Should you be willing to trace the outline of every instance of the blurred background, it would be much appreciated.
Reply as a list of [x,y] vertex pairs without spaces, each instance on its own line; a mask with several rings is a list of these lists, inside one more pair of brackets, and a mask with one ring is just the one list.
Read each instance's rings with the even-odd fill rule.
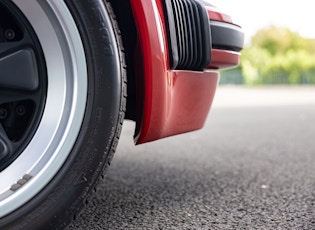
[[246,35],[245,42],[245,48],[242,52],[241,64],[237,69],[222,71],[220,84],[249,85],[302,85],[315,84],[315,60],[314,56],[315,50],[315,30],[312,25],[315,20],[315,15],[313,12],[313,5],[312,1],[305,0],[295,1],[287,1],[281,0],[273,1],[269,0],[265,1],[237,0],[211,0],[211,3],[230,15],[236,24],[240,24]]

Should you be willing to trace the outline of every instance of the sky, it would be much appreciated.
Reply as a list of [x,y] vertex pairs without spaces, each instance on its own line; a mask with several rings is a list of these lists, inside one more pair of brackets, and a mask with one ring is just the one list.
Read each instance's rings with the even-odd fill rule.
[[232,16],[232,18],[236,23],[241,25],[246,35],[246,42],[250,42],[250,37],[259,29],[272,24],[278,26],[284,26],[289,28],[293,31],[298,32],[301,36],[309,38],[315,38],[315,6],[315,0],[301,0],[297,1],[287,0],[266,0],[262,1],[256,0],[206,0],[208,1],[220,9]]

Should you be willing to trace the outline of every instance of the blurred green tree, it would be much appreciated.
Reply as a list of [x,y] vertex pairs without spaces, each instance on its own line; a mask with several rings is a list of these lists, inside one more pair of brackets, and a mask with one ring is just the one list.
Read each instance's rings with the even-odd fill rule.
[[243,82],[250,85],[265,84],[315,84],[315,39],[307,39],[294,32],[287,28],[273,26],[269,26],[258,31],[252,38],[251,45],[246,48],[242,51],[241,63],[240,67],[243,75]]

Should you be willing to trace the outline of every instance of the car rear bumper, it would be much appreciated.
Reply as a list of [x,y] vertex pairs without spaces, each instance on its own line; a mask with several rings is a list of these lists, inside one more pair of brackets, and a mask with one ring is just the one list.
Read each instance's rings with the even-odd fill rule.
[[[165,137],[199,129],[203,127],[214,97],[219,78],[218,69],[233,67],[239,64],[239,54],[243,41],[235,39],[224,38],[225,44],[223,44],[219,36],[242,35],[240,28],[232,23],[229,17],[221,13],[211,6],[204,6],[203,12],[199,5],[200,14],[206,15],[206,19],[197,25],[204,23],[208,28],[199,30],[202,38],[190,36],[189,32],[193,31],[192,27],[195,23],[193,17],[182,16],[182,20],[186,20],[185,23],[173,24],[169,22],[171,15],[165,6],[164,0],[131,0],[131,4],[138,31],[137,68],[137,83],[138,101],[142,110],[138,115],[135,139],[137,144],[153,141]],[[192,12],[196,8],[193,0],[182,0],[183,4],[179,6],[183,16],[187,9],[183,8],[187,2],[193,3],[187,8]],[[202,41],[203,45],[190,43]],[[203,49],[201,53],[194,51],[201,48]],[[171,29],[177,29],[174,35]],[[215,25],[212,32],[211,23]],[[202,40],[207,37],[210,41]],[[184,27],[179,30],[178,25]],[[175,5],[174,11],[178,11]],[[218,41],[217,45],[212,41]]]

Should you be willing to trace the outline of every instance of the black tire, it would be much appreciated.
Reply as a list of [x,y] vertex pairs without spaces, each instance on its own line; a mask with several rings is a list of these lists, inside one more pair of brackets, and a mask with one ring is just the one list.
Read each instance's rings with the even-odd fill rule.
[[[74,220],[96,190],[96,184],[103,175],[110,163],[117,145],[124,117],[126,102],[126,73],[122,47],[119,30],[109,3],[101,0],[67,0],[63,3],[35,1],[14,0],[15,6],[9,1],[0,2],[1,7],[11,12],[33,38],[32,48],[36,56],[39,75],[39,89],[24,93],[26,89],[18,90],[18,94],[22,94],[24,98],[31,94],[39,100],[34,105],[36,112],[32,113],[28,123],[32,127],[27,127],[19,137],[20,146],[16,147],[8,157],[0,159],[0,166],[3,166],[0,177],[10,171],[33,145],[42,126],[48,126],[45,116],[47,111],[54,111],[49,103],[52,96],[50,84],[54,84],[50,75],[51,70],[49,52],[56,52],[52,49],[48,50],[44,43],[45,36],[35,24],[28,11],[38,8],[40,12],[31,12],[45,14],[45,20],[57,27],[50,31],[53,36],[61,36],[56,39],[61,48],[62,53],[69,48],[69,60],[66,60],[64,52],[60,57],[65,59],[64,66],[73,65],[73,70],[64,69],[66,78],[62,79],[68,84],[68,78],[72,79],[75,74],[86,76],[86,84],[76,85],[78,79],[69,80],[75,87],[69,88],[69,93],[65,92],[65,102],[60,111],[71,110],[65,115],[56,113],[62,119],[55,127],[56,131],[50,136],[51,142],[45,149],[54,149],[50,155],[41,153],[41,164],[37,163],[31,156],[27,159],[33,160],[32,165],[17,178],[9,174],[11,195],[7,195],[0,185],[0,216],[0,229],[47,229],[62,229]],[[69,42],[62,39],[68,39],[68,35],[76,41],[78,36],[83,48],[84,54],[72,54],[78,58],[71,58],[72,53],[79,52],[73,47],[78,42]],[[5,140],[8,147],[14,146],[13,141],[6,137],[7,131],[1,128],[4,124],[0,117],[0,142]],[[6,85],[0,81],[0,94],[16,92],[15,88]],[[86,64],[86,74],[80,72],[82,62]],[[8,100],[2,100],[0,95],[0,109]],[[70,22],[66,25],[59,17],[66,18]],[[64,145],[59,146],[59,142],[53,141],[58,137]],[[76,28],[66,28],[71,22]],[[39,63],[42,56],[46,62]],[[81,113],[82,118],[75,118]],[[86,96],[82,97],[81,89]],[[32,174],[34,167],[37,172]]]

